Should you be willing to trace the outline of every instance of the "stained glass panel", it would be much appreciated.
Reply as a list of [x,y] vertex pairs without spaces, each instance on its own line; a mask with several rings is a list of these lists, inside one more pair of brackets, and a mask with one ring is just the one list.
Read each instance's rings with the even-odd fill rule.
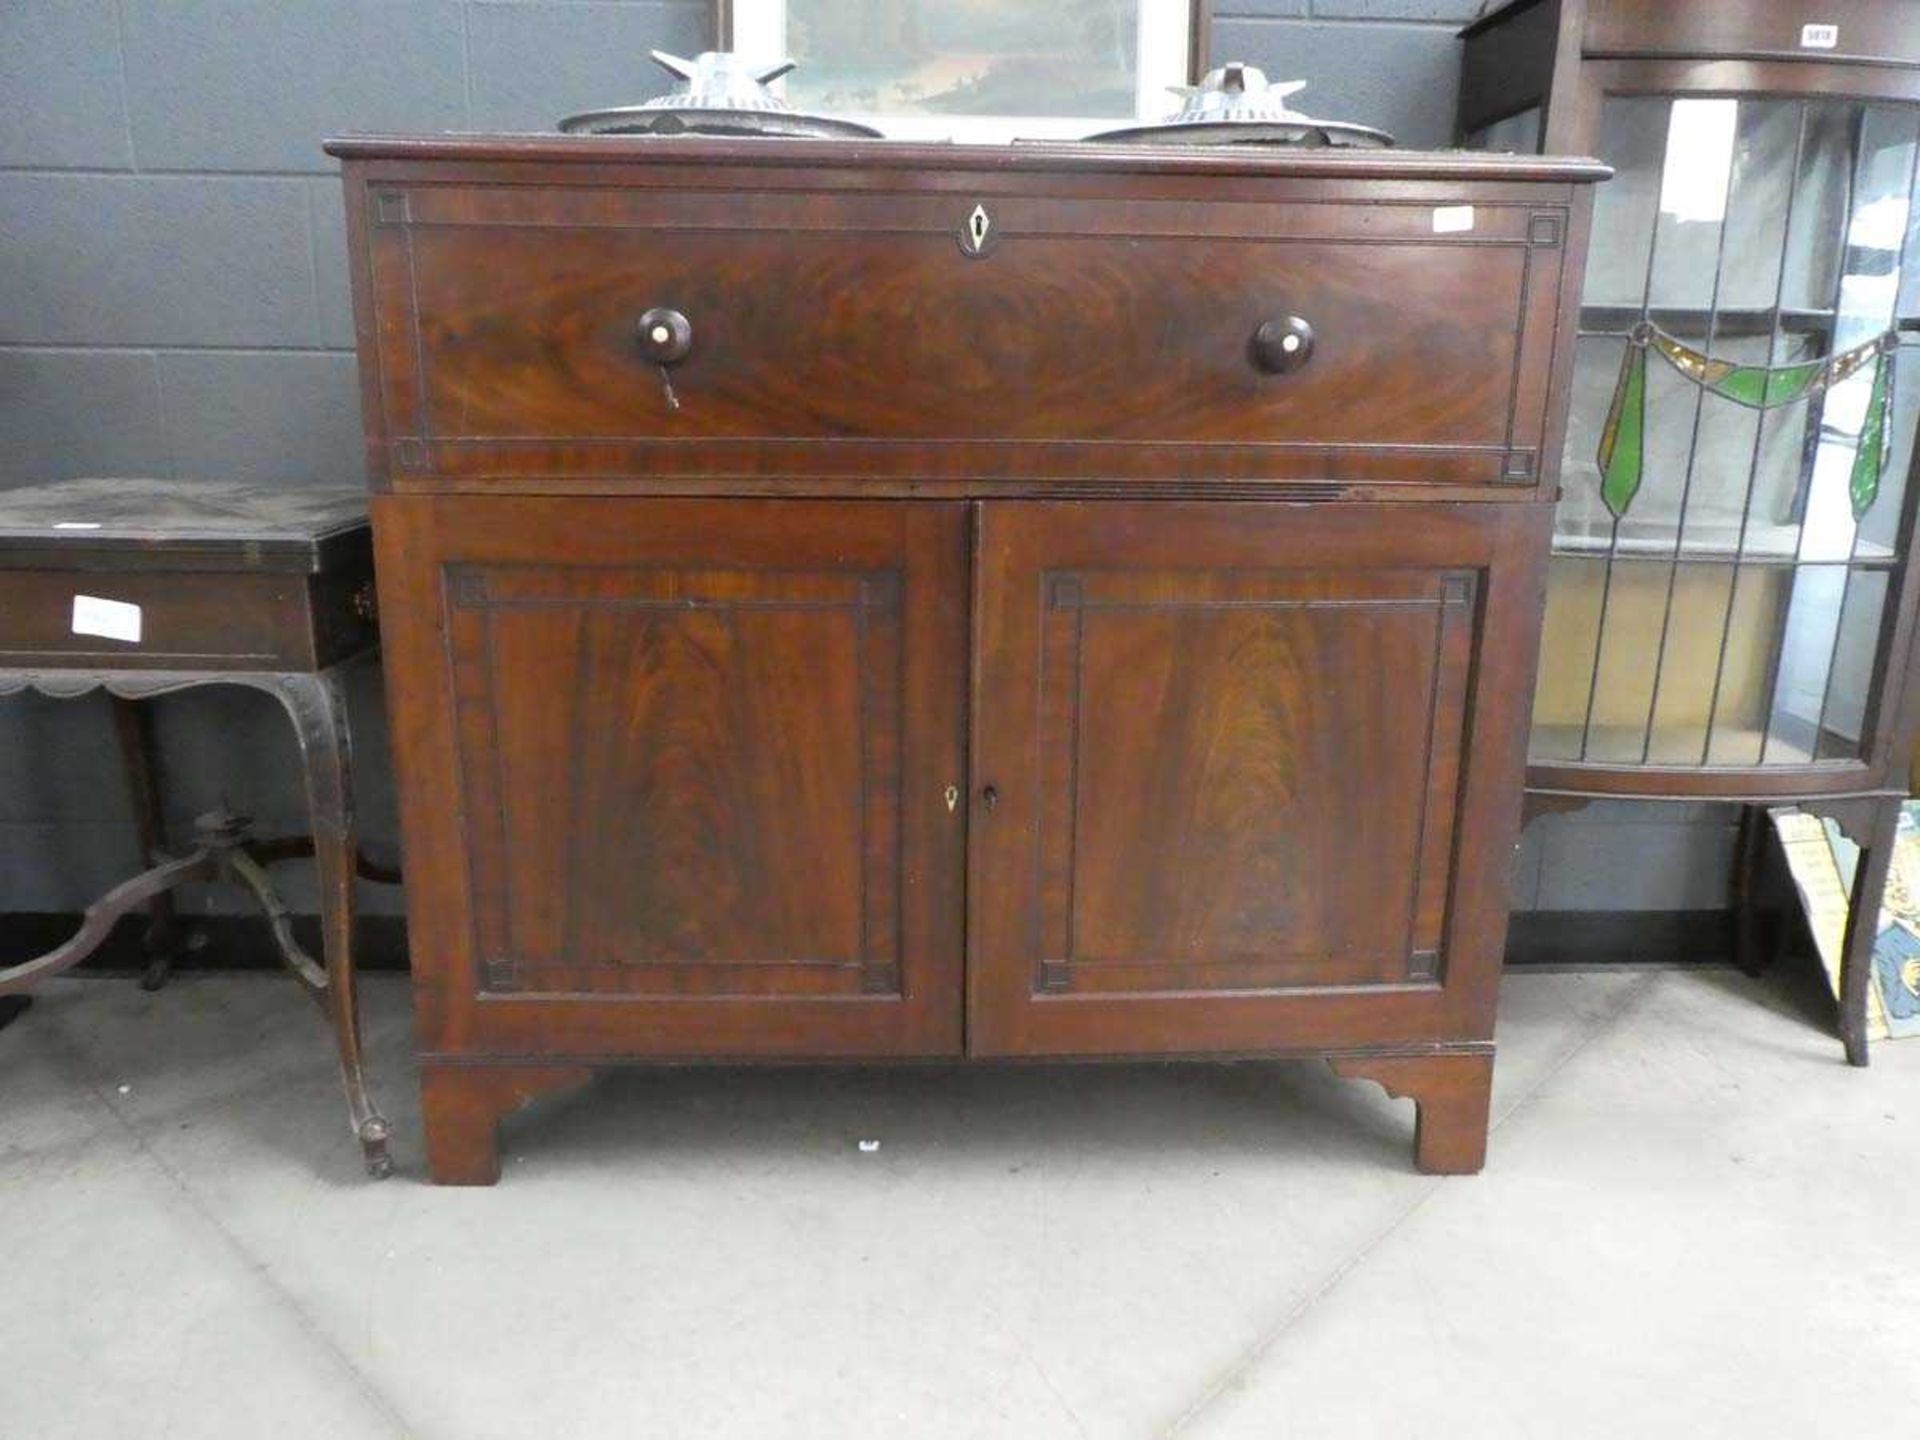
[[[1850,372],[1827,362],[1902,323],[1920,331],[1920,218],[1912,203],[1920,108],[1839,100],[1650,97],[1613,97],[1602,115],[1603,153],[1619,174],[1601,193],[1582,313],[1536,716],[1534,758],[1616,764],[1744,766],[1833,762],[1859,755],[1871,695],[1920,403],[1920,355],[1884,366],[1869,347]],[[1642,370],[1627,337],[1645,321],[1663,335]]]

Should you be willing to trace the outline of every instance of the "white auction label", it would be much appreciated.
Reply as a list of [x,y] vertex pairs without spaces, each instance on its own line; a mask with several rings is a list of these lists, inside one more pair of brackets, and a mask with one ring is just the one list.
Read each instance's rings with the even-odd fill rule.
[[142,639],[142,610],[138,604],[79,594],[73,597],[71,628],[73,634],[97,636],[137,644]]
[[1830,50],[1837,48],[1839,39],[1839,28],[1837,24],[1827,23],[1809,23],[1802,26],[1800,43],[1802,48]]
[[1432,224],[1433,232],[1438,234],[1470,232],[1476,227],[1474,207],[1470,205],[1438,207],[1433,211]]

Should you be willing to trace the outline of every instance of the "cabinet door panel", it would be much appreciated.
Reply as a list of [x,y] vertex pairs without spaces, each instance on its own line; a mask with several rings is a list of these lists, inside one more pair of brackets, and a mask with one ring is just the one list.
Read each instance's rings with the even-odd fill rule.
[[[1392,525],[1348,507],[1219,506],[986,506],[980,548],[975,774],[982,796],[973,835],[971,1046],[980,1053],[1285,1046],[1306,1011],[1384,1015],[1387,1027],[1484,998],[1472,971],[1499,962],[1483,941],[1505,918],[1499,886],[1477,883],[1512,827],[1520,771],[1512,764],[1515,696],[1489,689],[1482,653],[1496,624],[1512,644],[1531,622],[1499,555],[1501,540],[1539,518],[1502,507],[1432,507]],[[1484,755],[1506,755],[1506,770],[1484,766],[1475,796],[1468,735]],[[1469,887],[1456,884],[1455,854],[1468,855]]]
[[[623,1049],[952,1050],[959,1040],[958,885],[964,819],[945,805],[944,786],[958,782],[964,663],[964,512],[958,507],[741,502],[466,500],[407,510],[411,544],[395,561],[413,586],[437,585],[444,622],[443,693],[397,686],[401,708],[451,739],[450,810],[408,815],[409,830],[448,836],[463,856],[464,961],[430,977],[437,1000],[492,1026],[519,1001],[580,1006],[596,1033],[624,1022]],[[452,878],[432,873],[418,905],[442,912],[453,900]],[[407,605],[399,622],[402,644],[424,619]]]

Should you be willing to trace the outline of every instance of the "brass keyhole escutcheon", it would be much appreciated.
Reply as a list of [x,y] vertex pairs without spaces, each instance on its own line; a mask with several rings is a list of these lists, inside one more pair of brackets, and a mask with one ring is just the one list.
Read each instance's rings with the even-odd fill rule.
[[959,787],[950,785],[945,788],[944,797],[947,809],[951,812],[956,811],[960,795]]

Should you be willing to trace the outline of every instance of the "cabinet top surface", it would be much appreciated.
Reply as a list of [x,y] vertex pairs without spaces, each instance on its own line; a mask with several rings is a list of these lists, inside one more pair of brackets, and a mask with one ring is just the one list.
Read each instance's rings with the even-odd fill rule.
[[1345,150],[1300,148],[1106,145],[1078,142],[979,144],[791,139],[449,133],[417,136],[347,135],[325,141],[326,153],[348,160],[659,166],[901,170],[996,174],[1061,172],[1074,173],[1270,176],[1360,180],[1527,181],[1593,183],[1610,177],[1611,169],[1599,161],[1583,157],[1506,155],[1467,151]]
[[310,572],[319,570],[333,543],[367,528],[368,503],[360,487],[293,487],[215,480],[129,477],[74,479],[0,492],[0,567],[57,566],[110,552],[123,569],[238,569]]

